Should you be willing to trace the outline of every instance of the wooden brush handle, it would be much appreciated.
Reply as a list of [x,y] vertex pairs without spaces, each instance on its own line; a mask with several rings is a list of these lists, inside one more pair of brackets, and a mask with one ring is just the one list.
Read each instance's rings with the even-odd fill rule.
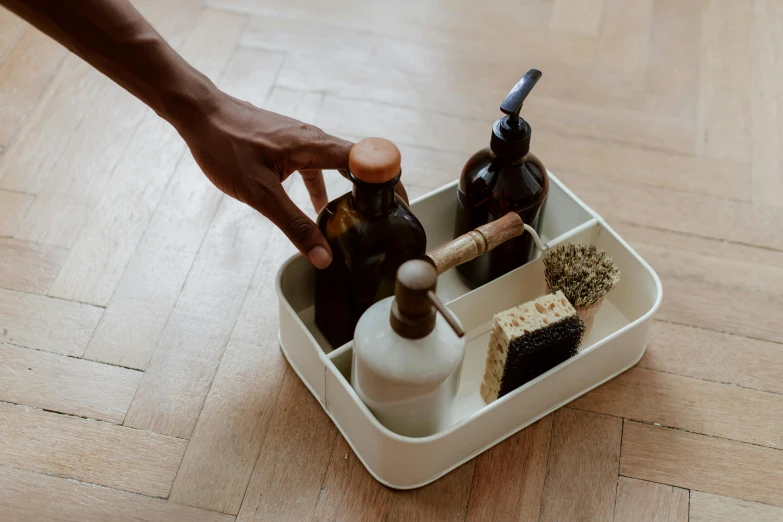
[[525,232],[523,220],[516,212],[510,212],[501,218],[490,223],[481,226],[457,238],[427,255],[437,269],[439,275],[453,267],[470,261],[491,250],[507,240],[518,236]]

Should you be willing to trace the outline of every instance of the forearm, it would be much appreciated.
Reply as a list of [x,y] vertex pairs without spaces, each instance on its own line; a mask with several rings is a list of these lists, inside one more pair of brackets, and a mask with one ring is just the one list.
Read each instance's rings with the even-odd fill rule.
[[137,97],[162,117],[177,126],[186,114],[211,111],[216,89],[211,81],[192,67],[168,45],[165,41],[127,0],[0,0],[0,3],[63,45]]

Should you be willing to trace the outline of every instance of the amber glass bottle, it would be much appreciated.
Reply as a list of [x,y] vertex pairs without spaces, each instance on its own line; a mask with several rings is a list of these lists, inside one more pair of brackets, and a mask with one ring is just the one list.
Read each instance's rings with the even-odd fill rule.
[[[500,218],[512,211],[518,212],[525,223],[537,229],[541,209],[548,195],[548,179],[545,167],[529,150],[532,131],[529,124],[518,116],[523,102],[541,75],[536,69],[528,72],[514,87],[501,105],[501,111],[507,115],[495,122],[489,148],[479,151],[468,160],[460,177],[454,237]],[[470,286],[475,287],[485,284],[528,262],[534,255],[534,247],[530,234],[524,234],[502,244],[472,261],[458,266],[457,271]]]
[[393,143],[379,138],[368,138],[355,144],[350,153],[349,162],[349,175],[353,185],[352,191],[329,203],[318,216],[317,224],[332,248],[333,260],[329,267],[316,272],[315,287],[315,323],[334,349],[352,340],[359,317],[374,303],[394,294],[397,269],[406,261],[424,257],[426,250],[426,236],[422,226],[403,199],[395,193],[395,186],[401,177],[399,151]]

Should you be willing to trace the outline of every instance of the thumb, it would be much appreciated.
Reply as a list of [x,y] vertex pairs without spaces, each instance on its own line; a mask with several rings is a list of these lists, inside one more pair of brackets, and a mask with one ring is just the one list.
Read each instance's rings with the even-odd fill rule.
[[270,190],[271,194],[269,200],[273,203],[263,210],[266,215],[288,238],[301,253],[306,256],[315,267],[321,269],[328,267],[332,259],[331,250],[327,241],[315,223],[297,206],[296,206],[280,184]]

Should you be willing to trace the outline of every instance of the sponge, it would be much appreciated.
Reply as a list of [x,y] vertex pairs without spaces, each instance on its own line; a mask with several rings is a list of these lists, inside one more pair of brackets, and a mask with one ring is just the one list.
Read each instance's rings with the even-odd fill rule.
[[585,327],[577,316],[574,308],[566,298],[562,291],[557,291],[498,314],[494,316],[484,376],[481,386],[481,394],[486,402],[490,403],[542,374],[578,353]]

